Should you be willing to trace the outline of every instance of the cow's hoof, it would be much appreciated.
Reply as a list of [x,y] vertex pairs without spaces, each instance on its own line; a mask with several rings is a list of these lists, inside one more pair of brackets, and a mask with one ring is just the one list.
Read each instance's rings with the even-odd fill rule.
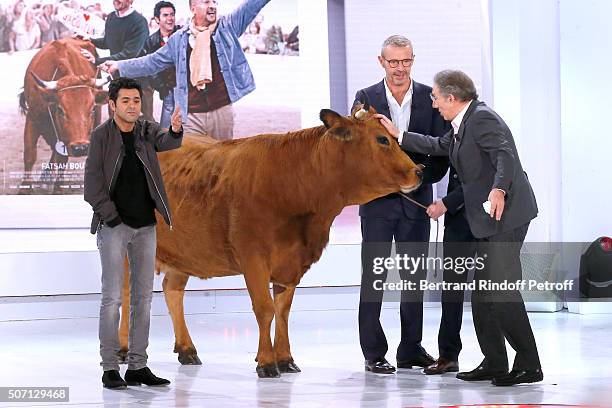
[[281,375],[278,366],[274,363],[270,364],[261,366],[257,366],[256,371],[258,375],[259,378],[279,378]]
[[278,361],[278,367],[280,372],[283,373],[296,373],[301,372],[301,369],[295,364],[293,359],[289,360],[283,361]]
[[202,363],[198,356],[196,352],[187,353],[183,353],[179,352],[178,359],[179,362],[183,365],[202,365]]
[[117,353],[117,357],[119,365],[120,364],[126,364],[127,362],[128,349],[120,349]]

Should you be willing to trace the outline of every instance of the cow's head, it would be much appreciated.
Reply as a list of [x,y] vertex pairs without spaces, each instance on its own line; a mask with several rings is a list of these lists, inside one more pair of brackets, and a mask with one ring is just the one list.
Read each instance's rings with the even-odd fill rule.
[[377,112],[371,107],[367,110],[362,110],[362,106],[358,106],[350,117],[344,117],[333,111],[324,109],[320,112],[320,117],[327,129],[324,137],[329,139],[326,143],[334,152],[332,156],[336,162],[330,165],[341,170],[341,181],[346,187],[347,200],[352,204],[363,204],[375,198],[399,191],[407,193],[419,187],[422,177],[422,166],[417,166],[400,148],[395,138],[389,134],[379,121],[372,116]]
[[90,137],[95,118],[98,113],[98,106],[106,103],[108,93],[100,88],[108,80],[91,78],[83,75],[68,75],[56,81],[43,81],[32,72],[38,90],[48,103],[59,140],[66,146],[66,153],[70,156],[78,157],[87,155]]

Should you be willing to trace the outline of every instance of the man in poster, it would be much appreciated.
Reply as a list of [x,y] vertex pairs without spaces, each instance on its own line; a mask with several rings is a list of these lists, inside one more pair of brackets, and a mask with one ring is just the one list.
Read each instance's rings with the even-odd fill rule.
[[254,79],[245,55],[240,45],[239,38],[261,10],[270,0],[247,0],[228,15],[217,18],[217,0],[190,0],[190,7],[193,15],[190,24],[171,36],[166,45],[154,53],[140,58],[121,61],[107,61],[101,68],[112,74],[118,71],[121,76],[134,77],[151,76],[173,66],[175,67],[177,84],[174,89],[175,102],[187,116],[185,127],[185,134],[207,135],[219,140],[228,140],[233,138],[234,116],[232,104],[253,91],[255,87]]

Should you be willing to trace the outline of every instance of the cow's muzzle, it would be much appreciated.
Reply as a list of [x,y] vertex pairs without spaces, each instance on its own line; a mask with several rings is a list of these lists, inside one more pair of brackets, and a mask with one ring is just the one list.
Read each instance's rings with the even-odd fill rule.
[[404,193],[408,193],[413,191],[420,187],[422,183],[423,179],[423,171],[425,167],[424,165],[418,164],[416,168],[415,168],[410,171],[413,171],[417,179],[415,185],[411,187],[407,186],[402,186],[400,187],[400,191]]
[[423,171],[420,169],[416,169],[415,172],[415,174],[418,178],[420,182],[423,180]]
[[74,144],[69,146],[69,151],[68,149],[69,156],[76,157],[82,157],[87,155],[88,154],[88,150],[89,144],[84,143],[82,144]]

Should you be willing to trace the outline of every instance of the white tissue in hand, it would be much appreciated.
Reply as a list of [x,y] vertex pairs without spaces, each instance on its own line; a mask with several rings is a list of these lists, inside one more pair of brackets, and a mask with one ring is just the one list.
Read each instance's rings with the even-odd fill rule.
[[491,210],[491,203],[490,201],[486,201],[482,203],[484,211],[488,214],[490,214]]

